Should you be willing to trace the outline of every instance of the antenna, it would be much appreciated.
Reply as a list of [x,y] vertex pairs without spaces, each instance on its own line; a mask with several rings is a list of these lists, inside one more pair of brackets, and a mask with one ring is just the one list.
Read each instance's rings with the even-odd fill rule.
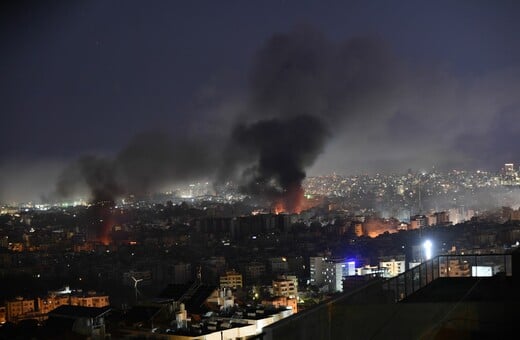
[[132,278],[134,282],[135,296],[137,302],[137,299],[138,295],[141,295],[141,293],[138,289],[138,283],[144,280],[142,279],[144,278],[138,279],[137,279],[133,276],[130,277]]

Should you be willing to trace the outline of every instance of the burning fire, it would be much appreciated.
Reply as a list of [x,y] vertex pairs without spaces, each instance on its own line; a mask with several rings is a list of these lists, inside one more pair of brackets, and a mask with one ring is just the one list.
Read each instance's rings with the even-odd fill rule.
[[110,236],[111,230],[111,220],[110,217],[107,221],[103,221],[101,227],[99,231],[99,242],[106,246],[110,244],[111,242],[111,234]]
[[97,202],[90,207],[92,235],[96,241],[104,245],[108,245],[112,242],[111,235],[111,229],[114,224],[114,218],[111,211],[112,205],[111,203],[103,202]]
[[304,192],[303,188],[299,185],[295,185],[284,191],[281,195],[275,202],[273,206],[274,213],[277,214],[283,213],[285,212],[295,214],[300,214],[303,209],[304,201]]
[[285,210],[284,206],[282,202],[276,202],[274,205],[274,209],[273,209],[275,214],[277,215],[281,213],[285,212]]

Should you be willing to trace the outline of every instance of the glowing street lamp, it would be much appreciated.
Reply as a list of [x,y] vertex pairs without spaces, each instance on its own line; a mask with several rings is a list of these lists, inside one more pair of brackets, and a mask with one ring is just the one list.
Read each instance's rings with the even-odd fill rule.
[[425,252],[425,256],[426,260],[428,260],[432,258],[432,243],[430,240],[426,240],[423,244],[424,252]]

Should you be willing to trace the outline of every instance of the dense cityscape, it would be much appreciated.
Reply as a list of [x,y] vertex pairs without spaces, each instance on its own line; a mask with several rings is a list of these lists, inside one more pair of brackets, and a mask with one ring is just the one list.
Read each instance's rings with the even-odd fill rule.
[[[70,203],[40,204],[25,203],[15,206],[1,206],[0,244],[3,305],[0,309],[1,333],[5,337],[34,332],[40,336],[51,327],[35,327],[30,321],[42,323],[55,318],[53,309],[68,306],[96,307],[103,314],[111,308],[101,327],[91,329],[91,335],[110,334],[115,337],[144,336],[152,331],[159,334],[212,334],[211,320],[227,320],[228,328],[252,323],[246,315],[236,316],[252,308],[265,308],[267,313],[286,316],[300,312],[370,280],[395,277],[425,260],[424,242],[431,242],[431,256],[467,254],[502,254],[515,249],[520,241],[520,176],[514,164],[505,164],[501,170],[494,173],[481,171],[415,172],[411,170],[401,175],[348,176],[332,175],[307,178],[304,183],[305,197],[300,213],[275,212],[276,207],[260,205],[238,191],[231,183],[221,186],[218,196],[210,183],[199,183],[143,198],[127,197],[115,202]],[[172,304],[178,311],[182,303],[185,326],[173,325],[164,309]],[[471,276],[471,266],[451,263],[452,275]],[[152,321],[142,309],[153,310],[161,315]],[[232,326],[229,317],[243,320]],[[210,311],[216,314],[210,318],[203,318]],[[258,324],[250,336],[259,333]],[[491,264],[490,271],[499,270]],[[191,288],[193,296],[185,295]]]
[[520,1],[339,0],[185,1],[99,0],[79,1],[3,0],[0,17],[0,340],[65,340],[154,339],[165,340],[510,339],[520,321],[520,163],[517,144],[520,128],[520,82]]

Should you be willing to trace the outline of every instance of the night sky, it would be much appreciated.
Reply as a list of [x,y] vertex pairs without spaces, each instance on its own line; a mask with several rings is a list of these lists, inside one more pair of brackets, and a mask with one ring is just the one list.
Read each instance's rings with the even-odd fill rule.
[[[106,161],[125,178],[116,184],[144,191],[177,182],[252,176],[254,181],[285,178],[269,165],[287,157],[295,163],[296,176],[335,173],[348,174],[458,168],[498,170],[505,162],[520,162],[517,146],[520,128],[520,7],[519,1],[268,1],[113,1],[13,1],[1,8],[0,35],[2,50],[0,57],[0,201],[40,200],[56,191],[56,182],[76,169],[78,160],[93,156],[97,165]],[[270,150],[285,149],[269,159]]]

